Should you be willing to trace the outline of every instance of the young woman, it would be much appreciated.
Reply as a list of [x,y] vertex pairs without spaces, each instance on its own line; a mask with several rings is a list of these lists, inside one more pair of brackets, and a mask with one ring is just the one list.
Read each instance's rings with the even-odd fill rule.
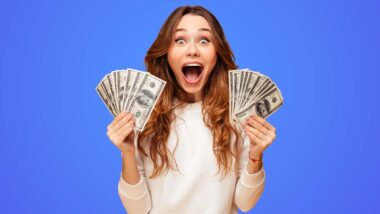
[[228,70],[235,69],[234,57],[221,26],[213,14],[199,6],[192,7],[187,6],[176,9],[167,19],[145,58],[147,70],[152,74],[166,81],[166,86],[143,132],[136,137],[133,131],[135,119],[131,113],[124,112],[117,116],[109,126],[107,134],[112,142],[122,153],[122,171],[118,187],[120,198],[128,213],[209,213],[213,214],[224,213],[237,213],[238,208],[246,212],[254,207],[263,192],[265,177],[262,161],[263,151],[275,140],[275,128],[262,118],[254,115],[247,119],[243,131],[230,123],[229,114]]

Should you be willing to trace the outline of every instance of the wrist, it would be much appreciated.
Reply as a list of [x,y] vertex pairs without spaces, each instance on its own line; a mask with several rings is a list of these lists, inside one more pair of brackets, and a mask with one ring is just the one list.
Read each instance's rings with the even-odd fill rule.
[[252,152],[250,151],[248,156],[250,160],[254,163],[257,162],[262,161],[263,156],[263,152],[259,152],[259,153]]
[[256,159],[262,157],[264,150],[263,151],[260,147],[256,146],[251,146],[250,150],[249,148],[249,153],[250,157]]
[[123,159],[131,157],[134,157],[135,153],[134,150],[124,150],[126,151],[121,151],[121,156]]

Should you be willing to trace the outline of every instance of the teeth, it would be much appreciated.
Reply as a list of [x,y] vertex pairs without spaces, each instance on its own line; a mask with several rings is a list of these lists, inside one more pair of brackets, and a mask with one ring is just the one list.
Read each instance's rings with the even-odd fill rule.
[[185,66],[197,66],[202,67],[202,65],[197,63],[191,63],[189,64],[185,64]]

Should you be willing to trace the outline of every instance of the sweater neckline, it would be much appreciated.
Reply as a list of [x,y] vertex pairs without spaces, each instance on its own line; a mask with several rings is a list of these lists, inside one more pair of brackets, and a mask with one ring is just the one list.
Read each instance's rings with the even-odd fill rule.
[[198,101],[200,102],[189,103],[185,103],[185,108],[189,110],[194,110],[194,111],[198,110],[202,108],[202,101]]

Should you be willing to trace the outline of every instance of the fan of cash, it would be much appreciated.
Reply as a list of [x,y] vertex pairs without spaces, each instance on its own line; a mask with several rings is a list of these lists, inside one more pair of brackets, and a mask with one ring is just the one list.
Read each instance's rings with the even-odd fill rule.
[[[138,132],[143,130],[166,84],[166,82],[146,72],[128,68],[124,70],[119,70],[113,71],[105,76],[96,87],[97,92],[113,116],[115,117],[120,113],[124,111],[133,113],[136,119],[135,125]],[[230,98],[229,105],[231,122],[234,122],[241,126],[245,123],[245,119],[250,115],[255,114],[261,117],[266,118],[278,109],[283,103],[283,98],[280,91],[272,80],[268,77],[258,72],[247,69],[229,70],[229,90]]]
[[229,101],[230,109],[230,118],[231,122],[234,122],[241,126],[245,123],[246,118],[253,114],[266,118],[277,110],[283,103],[283,98],[281,93],[274,82],[268,77],[258,72],[247,69],[243,69],[239,70],[229,70],[229,86],[230,102]]
[[130,112],[134,114],[136,120],[135,124],[136,130],[141,131],[143,130],[154,108],[158,99],[166,84],[166,82],[146,72],[130,69],[126,69],[124,70],[119,70],[113,71],[105,76],[96,87],[97,92],[113,116],[115,117],[120,113],[124,111]]

